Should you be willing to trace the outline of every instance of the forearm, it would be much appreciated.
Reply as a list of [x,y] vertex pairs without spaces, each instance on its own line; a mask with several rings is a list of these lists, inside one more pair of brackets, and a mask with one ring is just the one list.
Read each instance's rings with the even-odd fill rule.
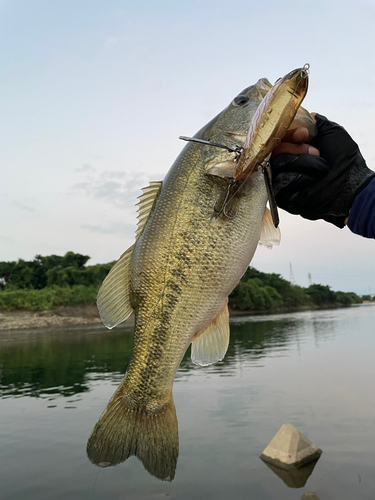
[[375,238],[375,178],[356,196],[349,215],[347,224],[350,230],[355,233],[368,238]]

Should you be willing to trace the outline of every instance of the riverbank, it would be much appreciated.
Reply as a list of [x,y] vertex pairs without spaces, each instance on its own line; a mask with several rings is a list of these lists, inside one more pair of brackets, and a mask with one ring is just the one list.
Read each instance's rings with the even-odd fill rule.
[[59,307],[55,309],[48,310],[34,311],[20,310],[22,311],[0,311],[0,330],[25,329],[57,327],[92,324],[100,324],[101,320],[99,316],[98,311],[95,305],[83,305],[75,307]]
[[[0,330],[31,329],[38,328],[63,327],[96,324],[102,324],[96,305],[83,305],[74,307],[64,306],[49,310],[33,311],[0,311]],[[133,314],[126,322],[134,322]]]
[[[55,327],[53,328],[95,324],[102,324],[96,305],[84,305],[73,307],[59,307],[51,310],[33,311],[0,311],[0,330],[34,329]],[[264,311],[230,311],[230,316],[244,316],[268,314],[274,314],[298,312],[302,311],[322,309],[333,309],[341,307],[352,307],[348,305],[337,304],[335,305],[309,306],[305,306],[290,308],[279,308],[274,310]],[[133,324],[134,318],[133,314],[125,322]],[[369,304],[375,304],[374,302],[366,302]]]

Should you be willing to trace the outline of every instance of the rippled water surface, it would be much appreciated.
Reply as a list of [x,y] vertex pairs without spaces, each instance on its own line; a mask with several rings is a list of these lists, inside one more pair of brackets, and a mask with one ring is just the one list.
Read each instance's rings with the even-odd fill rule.
[[[165,484],[149,475],[134,456],[116,468],[98,469],[87,460],[85,449],[88,436],[123,375],[130,357],[132,342],[132,328],[123,327],[110,331],[100,327],[9,332],[0,332],[0,500],[109,499],[208,499],[299,500],[304,492],[315,491],[320,500],[375,499],[375,306],[361,306],[352,308],[279,315],[236,318],[231,321],[231,342],[225,360],[205,369],[193,365],[187,352],[178,372],[174,387],[174,397],[179,421],[180,453],[175,481]],[[291,488],[260,460],[259,456],[281,425],[290,421],[320,447],[324,452],[303,488]]]

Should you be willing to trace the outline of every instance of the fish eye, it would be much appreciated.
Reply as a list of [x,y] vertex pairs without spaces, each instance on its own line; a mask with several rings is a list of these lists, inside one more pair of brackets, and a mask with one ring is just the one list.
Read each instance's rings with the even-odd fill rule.
[[247,103],[249,99],[246,95],[239,95],[235,97],[233,103],[239,105],[243,105]]

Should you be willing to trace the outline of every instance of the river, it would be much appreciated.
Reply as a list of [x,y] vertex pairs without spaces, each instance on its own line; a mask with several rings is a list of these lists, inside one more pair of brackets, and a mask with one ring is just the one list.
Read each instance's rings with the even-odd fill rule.
[[[88,436],[123,375],[130,356],[132,341],[132,328],[128,326],[109,331],[99,325],[93,327],[0,332],[0,500],[124,499],[129,500],[166,499],[193,500],[299,500],[304,492],[314,491],[320,500],[375,499],[375,306],[363,305],[349,308],[275,315],[232,318],[230,347],[224,360],[210,367],[203,368],[191,364],[189,351],[185,356],[176,377],[174,395],[179,423],[180,451],[175,480],[171,483],[164,483],[150,476],[134,456],[115,468],[99,469],[88,461],[85,449]],[[324,451],[305,485],[292,484],[272,471],[259,456],[282,424],[291,422]]]

